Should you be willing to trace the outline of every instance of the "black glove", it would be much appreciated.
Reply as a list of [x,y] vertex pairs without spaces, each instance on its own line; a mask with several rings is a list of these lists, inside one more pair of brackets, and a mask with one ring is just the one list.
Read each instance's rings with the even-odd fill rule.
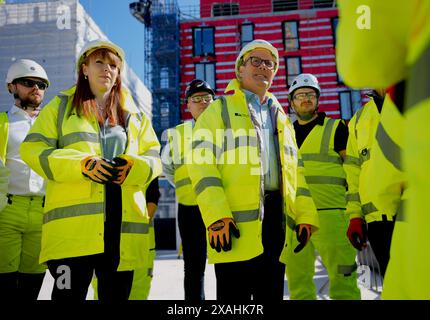
[[215,222],[208,228],[209,234],[209,239],[211,248],[216,250],[217,252],[221,252],[221,248],[224,251],[230,251],[232,247],[231,234],[233,234],[236,238],[240,238],[240,232],[232,218],[224,218]]
[[120,185],[123,183],[131,169],[134,163],[133,160],[129,160],[119,157],[115,157],[112,161],[116,170],[116,175],[115,179],[112,180],[113,183]]
[[297,239],[299,243],[294,250],[294,253],[297,253],[301,251],[306,245],[310,238],[311,234],[311,225],[307,224],[300,224],[296,226],[296,233]]

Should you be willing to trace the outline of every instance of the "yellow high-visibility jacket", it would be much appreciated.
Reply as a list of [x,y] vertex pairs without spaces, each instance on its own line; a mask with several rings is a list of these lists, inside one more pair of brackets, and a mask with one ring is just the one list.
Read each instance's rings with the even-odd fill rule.
[[7,199],[6,195],[8,192],[9,177],[10,173],[8,168],[6,166],[7,147],[8,141],[9,129],[9,124],[7,114],[6,112],[1,112],[0,115],[0,213],[7,204]]
[[[365,178],[364,184],[369,188],[369,200],[380,210],[392,216],[396,215],[402,207],[402,200],[406,186],[405,178],[401,162],[401,151],[404,147],[403,143],[404,133],[404,118],[392,101],[389,95],[386,95],[381,113],[380,120],[376,131],[375,140],[372,146],[372,153],[367,168],[368,175]],[[400,216],[396,216],[396,222],[402,220]]]
[[178,203],[189,206],[195,206],[197,205],[195,193],[191,185],[191,181],[188,174],[187,167],[184,163],[185,155],[191,150],[192,144],[192,122],[186,122],[173,128],[168,130],[169,144],[170,145],[171,157],[173,161],[175,170],[174,173],[174,177],[175,189]]
[[346,176],[342,165],[343,161],[339,154],[334,149],[334,139],[335,133],[340,121],[326,117],[324,120],[324,125],[316,125],[308,135],[300,148],[301,155],[305,164],[306,172],[305,178],[310,190],[317,209],[341,209],[345,210],[346,206],[345,194],[346,192]]
[[344,167],[347,177],[348,188],[347,197],[347,213],[351,219],[359,217],[364,219],[368,222],[379,221],[383,220],[382,216],[384,213],[389,221],[393,221],[393,215],[388,212],[381,212],[370,200],[371,196],[374,192],[371,185],[367,183],[369,158],[371,158],[373,145],[375,140],[375,136],[379,121],[380,115],[373,99],[372,99],[355,113],[349,124],[349,134],[346,151],[347,155],[344,163]]
[[[100,143],[99,126],[95,116],[90,119],[78,115],[70,108],[76,87],[72,87],[54,98],[48,105],[44,107],[20,148],[21,157],[32,169],[47,180],[47,185],[42,232],[42,242],[40,262],[57,259],[90,255],[104,252],[105,187],[84,177],[81,171],[81,160],[88,156],[103,156],[103,151]],[[121,187],[122,193],[122,218],[120,248],[120,263],[118,270],[133,270],[143,266],[144,257],[149,245],[147,236],[149,228],[144,189],[161,171],[161,161],[159,155],[160,145],[149,121],[138,109],[125,87],[121,98],[123,109],[130,115],[127,126],[127,145],[124,154],[120,156],[135,162]]]
[[[341,20],[338,30],[337,55],[338,69],[347,86],[359,87],[388,88],[403,80],[406,82],[406,95],[404,105],[404,135],[401,161],[405,174],[408,195],[404,210],[404,218],[400,224],[396,222],[391,245],[390,260],[384,280],[382,299],[430,299],[430,274],[428,270],[430,255],[428,248],[430,241],[430,219],[428,202],[430,186],[430,168],[429,164],[430,154],[430,128],[428,121],[430,110],[430,99],[428,87],[430,82],[429,64],[430,58],[430,2],[419,0],[403,1],[349,0],[339,2]],[[369,29],[357,28],[357,9],[364,6],[371,12],[371,25]],[[366,52],[372,52],[371,56],[362,53]]]
[[[209,263],[222,263],[248,260],[261,254],[263,250],[261,235],[262,231],[264,184],[264,175],[262,163],[262,129],[255,123],[253,110],[249,110],[244,92],[240,88],[239,81],[234,78],[226,88],[226,92],[234,90],[234,95],[224,96],[225,104],[219,99],[212,103],[199,117],[194,128],[193,148],[186,160],[189,175],[197,197],[197,201],[206,227],[222,218],[229,217],[235,220],[240,231],[240,239],[232,238],[232,251],[218,253],[209,247],[208,252]],[[305,181],[303,163],[300,158],[292,125],[276,98],[269,93],[268,95],[273,101],[271,112],[276,124],[276,140],[279,144],[282,194],[284,201],[284,211],[289,229],[294,229],[295,225],[306,223],[312,225],[314,230],[318,229],[318,219],[316,209]],[[290,242],[287,236],[286,242]]]
[[8,145],[9,127],[8,117],[6,112],[1,112],[0,115],[0,138],[1,136],[0,143],[0,160],[4,166],[6,164],[7,146]]

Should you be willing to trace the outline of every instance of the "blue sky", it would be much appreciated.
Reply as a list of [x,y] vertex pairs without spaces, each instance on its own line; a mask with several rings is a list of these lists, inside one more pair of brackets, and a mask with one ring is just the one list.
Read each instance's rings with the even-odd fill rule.
[[[114,42],[123,48],[126,54],[126,60],[138,76],[143,80],[143,56],[144,44],[143,39],[144,25],[135,19],[129,12],[129,3],[139,0],[80,0],[87,13],[89,13],[104,33],[108,36],[110,40]],[[190,5],[199,5],[199,0],[177,0],[182,11],[186,10]]]

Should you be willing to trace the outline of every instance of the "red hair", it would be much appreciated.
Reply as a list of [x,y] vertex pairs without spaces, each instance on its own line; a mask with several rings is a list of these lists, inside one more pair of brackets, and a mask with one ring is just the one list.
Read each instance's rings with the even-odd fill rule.
[[106,104],[106,114],[110,126],[119,125],[125,126],[125,119],[121,102],[122,84],[121,80],[120,67],[122,62],[118,56],[108,49],[102,48],[96,50],[86,57],[79,68],[78,78],[75,92],[72,103],[72,111],[74,108],[79,116],[83,116],[89,119],[94,115],[100,124],[104,124],[106,119],[103,114],[100,113],[93,93],[90,88],[89,81],[85,77],[82,65],[84,64],[88,65],[91,60],[98,58],[106,59],[109,63],[117,66],[118,70],[116,81],[109,94]]

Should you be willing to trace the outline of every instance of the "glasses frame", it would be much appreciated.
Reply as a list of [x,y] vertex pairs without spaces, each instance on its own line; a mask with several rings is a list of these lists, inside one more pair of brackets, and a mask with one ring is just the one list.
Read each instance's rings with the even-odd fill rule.
[[24,78],[18,78],[20,79],[16,79],[12,82],[15,84],[20,84],[25,87],[28,88],[33,88],[36,84],[39,90],[45,90],[48,88],[48,84],[45,82],[41,80],[36,80]]
[[[198,95],[190,97],[191,102],[196,103],[200,103],[205,102],[205,103],[209,102],[209,103],[213,101],[214,99],[212,95],[208,93],[209,94],[202,95]],[[199,101],[195,101],[196,98]]]
[[[317,98],[317,93],[313,92],[308,92],[304,93],[298,93],[293,96],[293,99],[296,100],[302,101],[306,99],[306,98],[312,100]],[[300,95],[303,98],[296,97]]]
[[[256,67],[260,67],[263,62],[265,66],[266,66],[266,68],[270,70],[274,70],[276,68],[277,64],[275,61],[264,59],[261,58],[256,56],[251,56],[245,61],[245,65],[248,61],[250,61],[252,66]],[[272,66],[268,65],[270,64],[274,64]]]

